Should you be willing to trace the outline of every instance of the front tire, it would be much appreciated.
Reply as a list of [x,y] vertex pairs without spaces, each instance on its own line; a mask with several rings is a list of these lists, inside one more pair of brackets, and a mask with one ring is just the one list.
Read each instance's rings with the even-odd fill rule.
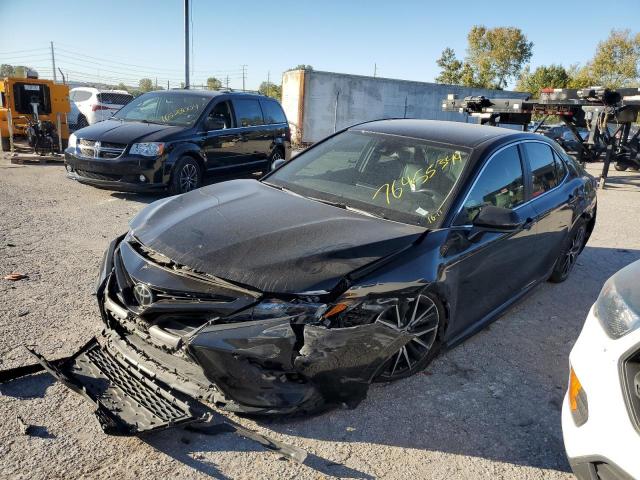
[[174,167],[169,186],[169,191],[171,195],[175,195],[185,193],[200,187],[202,184],[202,173],[199,165],[197,161],[191,157],[185,156],[180,158]]
[[443,329],[445,315],[443,303],[434,295],[430,293],[421,293],[412,298],[407,298],[402,304],[394,305],[380,314],[376,321],[398,331],[411,334],[412,338],[384,363],[375,381],[382,382],[393,381],[408,377],[426,368],[437,355],[441,345],[441,333]]
[[562,251],[557,259],[552,273],[549,279],[550,282],[556,283],[560,283],[566,280],[576,264],[578,256],[583,249],[587,236],[587,227],[584,220],[580,219],[565,242]]
[[626,167],[628,166],[623,164],[617,163],[616,164],[615,162],[614,167],[617,171],[626,171],[628,167]]

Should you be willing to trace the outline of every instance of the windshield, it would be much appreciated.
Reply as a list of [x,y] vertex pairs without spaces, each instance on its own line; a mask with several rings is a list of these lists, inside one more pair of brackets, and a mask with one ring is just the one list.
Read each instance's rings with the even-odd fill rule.
[[154,93],[145,94],[135,99],[126,105],[115,114],[113,118],[126,121],[136,121],[179,126],[192,126],[198,118],[211,99],[209,96],[189,94],[171,93]]
[[397,221],[431,227],[439,223],[443,214],[443,209],[467,163],[470,154],[468,150],[451,146],[444,146],[411,138],[366,132],[346,131],[303,153],[265,179],[265,183],[292,191],[317,200],[336,203],[345,208],[351,207],[373,215]]

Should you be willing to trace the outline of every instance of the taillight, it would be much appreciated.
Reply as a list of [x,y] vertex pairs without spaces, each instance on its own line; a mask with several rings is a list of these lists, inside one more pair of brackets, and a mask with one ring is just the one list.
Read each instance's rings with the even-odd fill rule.
[[92,105],[92,111],[104,110],[108,110],[111,108],[101,105],[97,104],[93,104],[95,105]]

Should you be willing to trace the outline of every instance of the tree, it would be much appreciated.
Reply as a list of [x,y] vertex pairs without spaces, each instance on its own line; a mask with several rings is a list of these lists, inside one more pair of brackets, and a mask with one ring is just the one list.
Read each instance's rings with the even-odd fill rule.
[[296,66],[287,70],[287,71],[298,70],[313,70],[313,67],[310,65],[300,64]]
[[143,93],[153,91],[154,89],[154,85],[153,81],[149,78],[141,78],[139,82],[139,90],[143,92]]
[[9,76],[14,76],[14,68],[12,65],[8,64],[3,64],[1,65],[0,66],[0,78],[11,77]]
[[258,90],[261,94],[269,96],[278,100],[280,100],[282,91],[281,86],[266,82],[262,82],[260,85]]
[[130,88],[127,86],[122,82],[119,83],[119,84],[114,87],[114,89],[119,90],[130,91]]
[[536,98],[540,96],[540,91],[544,88],[567,88],[571,79],[569,74],[565,68],[560,65],[552,64],[550,65],[537,67],[532,74],[527,66],[522,72],[516,86],[516,90],[530,93]]
[[441,69],[441,73],[437,76],[435,80],[437,83],[450,84],[459,84],[461,83],[463,68],[463,63],[457,59],[455,52],[452,48],[447,47],[443,51],[441,57],[436,62]]
[[490,30],[480,24],[472,27],[467,37],[468,45],[466,61],[470,66],[473,73],[474,82],[483,87],[504,89],[512,78],[517,78],[525,63],[529,61],[532,55],[533,43],[528,41],[520,29],[513,27],[497,27]]
[[629,30],[612,30],[608,38],[598,44],[594,58],[587,65],[592,78],[596,79],[598,84],[610,88],[618,88],[638,84],[640,56],[640,32],[633,37]]
[[212,90],[218,90],[222,88],[222,81],[214,77],[209,77],[207,80],[207,89]]

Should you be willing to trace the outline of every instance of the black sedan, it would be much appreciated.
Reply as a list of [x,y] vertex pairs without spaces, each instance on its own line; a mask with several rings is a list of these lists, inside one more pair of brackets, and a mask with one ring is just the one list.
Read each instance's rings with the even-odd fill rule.
[[129,232],[113,242],[106,253],[96,291],[106,331],[65,364],[46,364],[57,377],[95,402],[105,430],[130,433],[194,419],[194,402],[242,412],[263,413],[309,412],[327,405],[355,405],[364,398],[370,382],[400,379],[422,370],[442,348],[450,347],[487,325],[540,282],[566,280],[595,225],[596,211],[594,180],[554,142],[538,135],[485,126],[421,120],[382,120],[359,125],[330,136],[261,179],[224,182],[153,203],[132,220]]

